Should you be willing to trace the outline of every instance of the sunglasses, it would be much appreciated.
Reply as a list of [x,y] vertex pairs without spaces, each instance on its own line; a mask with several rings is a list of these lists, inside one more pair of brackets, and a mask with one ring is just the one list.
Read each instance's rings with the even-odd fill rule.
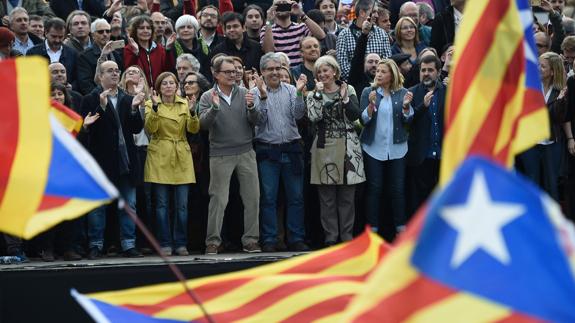
[[184,83],[185,87],[187,85],[192,85],[199,82],[195,81],[185,81]]
[[105,33],[109,34],[111,31],[110,29],[103,29],[101,30],[96,30],[96,33],[100,34],[100,35]]

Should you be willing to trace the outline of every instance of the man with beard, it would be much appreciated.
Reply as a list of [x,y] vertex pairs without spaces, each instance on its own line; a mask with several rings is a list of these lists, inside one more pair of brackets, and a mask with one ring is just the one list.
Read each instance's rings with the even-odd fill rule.
[[20,7],[13,10],[9,17],[10,23],[10,29],[14,32],[15,36],[15,40],[12,49],[18,51],[20,54],[25,55],[27,51],[35,45],[42,41],[36,36],[28,31],[29,27],[29,17],[26,9]]
[[153,12],[150,17],[152,20],[154,25],[155,37],[157,37],[153,40],[158,44],[160,44],[165,47],[166,45],[165,29],[167,24],[167,20],[165,16],[160,12]]
[[[325,37],[325,33],[321,27],[306,15],[297,3],[291,0],[275,0],[267,15],[267,22],[260,34],[260,38],[264,52],[283,52],[289,56],[291,67],[301,64],[303,60],[298,44],[305,37],[311,35],[322,41]],[[293,23],[291,20],[291,15],[296,15],[301,23]]]
[[438,181],[441,155],[441,147],[443,132],[444,109],[446,92],[446,87],[439,80],[439,73],[442,64],[437,56],[429,55],[422,58],[420,64],[420,83],[409,89],[414,94],[412,105],[415,111],[410,128],[407,157],[408,191],[408,215],[412,215],[429,196]]
[[321,49],[319,41],[315,38],[310,36],[308,36],[301,40],[300,47],[301,55],[303,59],[303,62],[295,67],[291,68],[291,72],[294,79],[299,79],[302,74],[307,77],[306,90],[309,91],[313,90],[315,87],[314,74],[313,76],[314,65],[316,61],[320,56],[320,51]]
[[241,58],[244,64],[246,70],[256,69],[259,70],[259,61],[263,54],[260,44],[245,37],[244,19],[241,14],[233,12],[226,12],[222,18],[222,24],[226,38],[216,46],[212,50],[210,54],[210,62],[212,57],[220,53]]
[[211,5],[207,5],[201,9],[198,13],[200,28],[198,33],[197,38],[200,43],[202,51],[207,56],[209,56],[211,50],[216,46],[223,40],[223,36],[218,35],[216,31],[219,19],[219,11],[215,6]]
[[301,137],[296,124],[297,120],[302,118],[306,111],[302,92],[307,81],[305,75],[300,75],[295,86],[281,82],[280,75],[282,59],[278,53],[267,53],[261,59],[260,65],[263,77],[255,76],[257,88],[252,93],[255,108],[262,113],[256,125],[255,134],[255,148],[258,164],[261,192],[261,236],[263,252],[276,252],[278,243],[277,234],[277,204],[279,183],[283,181],[287,210],[286,214],[288,245],[291,251],[309,251],[309,247],[304,242],[305,235],[304,214],[304,175],[303,148],[300,142]]
[[377,53],[366,54],[368,39],[369,34],[374,24],[368,19],[363,22],[361,35],[359,37],[356,44],[356,48],[351,63],[349,78],[349,84],[353,86],[357,93],[362,93],[363,89],[372,83],[376,72],[378,63],[381,58]]

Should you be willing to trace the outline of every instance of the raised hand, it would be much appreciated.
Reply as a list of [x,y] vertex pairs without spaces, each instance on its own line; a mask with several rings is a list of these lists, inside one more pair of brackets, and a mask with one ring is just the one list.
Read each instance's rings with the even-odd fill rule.
[[567,92],[567,87],[565,86],[560,92],[557,98],[559,100],[560,100],[564,98]]
[[429,107],[433,98],[433,91],[428,91],[424,97],[424,105],[425,107]]
[[254,105],[254,97],[253,93],[252,93],[248,91],[245,96],[246,101],[248,108],[252,108]]
[[103,47],[101,52],[101,56],[106,56],[110,54],[114,50],[113,47],[113,41],[108,41],[104,47]]
[[192,115],[195,113],[195,108],[197,100],[196,95],[192,95],[192,97],[188,99],[188,106]]
[[132,103],[132,107],[135,108],[140,107],[143,102],[145,98],[145,93],[143,92],[138,92],[138,94],[133,97]]
[[271,21],[273,23],[275,19],[276,9],[276,5],[272,5],[267,11],[266,17],[267,21]]
[[136,93],[139,93],[144,91],[145,85],[145,81],[146,83],[145,77],[141,76],[138,82],[138,83],[135,88]]
[[99,98],[101,108],[105,110],[108,102],[108,96],[112,90],[108,89],[101,92]]
[[158,105],[161,101],[161,99],[155,90],[152,91],[151,100],[153,105]]
[[369,102],[375,104],[376,102],[376,91],[374,90],[372,90],[369,95]]
[[300,93],[303,92],[306,86],[307,82],[307,77],[306,75],[302,73],[296,82],[296,88]]
[[321,81],[320,83],[316,78],[315,81],[315,90],[318,92],[323,92],[324,89],[324,85]]
[[219,108],[220,104],[220,99],[219,94],[217,90],[213,89],[211,93],[211,97],[213,105]]
[[343,82],[342,83],[340,86],[340,97],[345,101],[348,97],[348,88],[347,83]]
[[97,113],[93,115],[92,114],[90,111],[87,116],[84,118],[83,125],[83,126],[86,130],[87,128],[98,120],[100,116],[99,113]]
[[138,55],[139,51],[139,47],[137,43],[133,38],[129,37],[128,37],[130,48],[135,55]]
[[117,11],[118,11],[123,8],[122,2],[124,1],[120,0],[114,0],[108,10],[108,14],[110,17]]
[[256,86],[260,92],[260,95],[264,95],[264,97],[267,93],[267,87],[262,77],[257,73],[257,72],[253,74],[252,77],[254,79]]
[[405,94],[403,101],[403,105],[404,109],[407,109],[413,98],[413,93],[409,91]]
[[176,40],[177,35],[178,34],[174,33],[167,39],[166,44],[166,49],[171,50]]
[[370,32],[373,26],[373,24],[371,21],[371,17],[368,17],[363,23],[361,27],[362,33],[366,35]]

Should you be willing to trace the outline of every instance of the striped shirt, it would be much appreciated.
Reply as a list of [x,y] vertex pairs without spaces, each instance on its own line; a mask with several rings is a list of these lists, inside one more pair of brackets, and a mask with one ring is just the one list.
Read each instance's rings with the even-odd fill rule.
[[[274,23],[272,27],[272,31],[274,42],[275,52],[282,52],[288,55],[290,59],[290,67],[294,67],[302,63],[303,61],[300,50],[300,41],[305,37],[310,35],[310,32],[307,26],[303,23],[296,24],[292,22],[286,29]],[[263,41],[265,36],[266,26],[264,25],[260,32],[260,42],[263,46]]]
[[260,111],[260,118],[256,124],[255,133],[255,140],[270,144],[277,144],[288,143],[301,137],[298,131],[296,120],[301,119],[305,113],[305,104],[302,96],[297,96],[297,89],[292,85],[281,82],[277,89],[267,88],[267,100],[259,100],[259,91],[256,87],[252,92],[255,94],[254,103],[255,107]]

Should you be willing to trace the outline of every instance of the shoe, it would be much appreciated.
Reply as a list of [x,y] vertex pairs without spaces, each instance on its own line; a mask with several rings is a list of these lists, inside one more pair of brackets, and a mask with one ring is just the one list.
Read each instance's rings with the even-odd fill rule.
[[140,248],[140,252],[141,250],[142,254],[147,255],[152,255],[154,254],[154,250],[153,249],[146,247],[142,247],[144,248]]
[[110,245],[107,250],[107,256],[110,257],[114,257],[119,256],[119,248],[114,245]]
[[47,262],[52,262],[55,260],[54,255],[52,250],[41,250],[39,254],[41,257],[42,261]]
[[288,248],[285,243],[284,241],[279,241],[276,245],[276,249],[278,252],[287,251],[288,249]]
[[26,263],[30,262],[29,260],[23,251],[19,251],[11,255],[17,258],[17,262],[14,263]]
[[90,260],[93,260],[104,257],[103,256],[103,252],[99,249],[97,247],[93,247],[89,249],[89,250],[87,258]]
[[290,244],[289,249],[291,251],[301,252],[305,252],[310,251],[310,249],[308,245],[302,241],[297,241],[297,242]]
[[277,249],[276,244],[270,243],[264,243],[261,249],[262,252],[266,252],[269,253],[273,252],[277,252]]
[[141,253],[135,248],[131,248],[124,251],[123,251],[122,255],[123,257],[132,258],[140,258],[145,256]]
[[243,246],[243,251],[249,253],[258,253],[262,251],[258,243],[256,242],[252,242],[254,243],[249,243]]
[[184,246],[180,247],[177,247],[175,251],[176,255],[181,256],[189,256],[189,253],[186,247]]
[[205,253],[207,255],[214,255],[218,254],[218,246],[217,246],[214,244],[210,244],[206,246]]
[[66,251],[62,256],[64,261],[77,261],[82,260],[82,256],[74,251],[72,250],[68,251]]
[[326,241],[324,244],[325,247],[328,248],[333,246],[337,244],[335,241]]
[[161,250],[162,257],[163,256],[167,257],[172,255],[172,248],[170,247],[162,247]]

